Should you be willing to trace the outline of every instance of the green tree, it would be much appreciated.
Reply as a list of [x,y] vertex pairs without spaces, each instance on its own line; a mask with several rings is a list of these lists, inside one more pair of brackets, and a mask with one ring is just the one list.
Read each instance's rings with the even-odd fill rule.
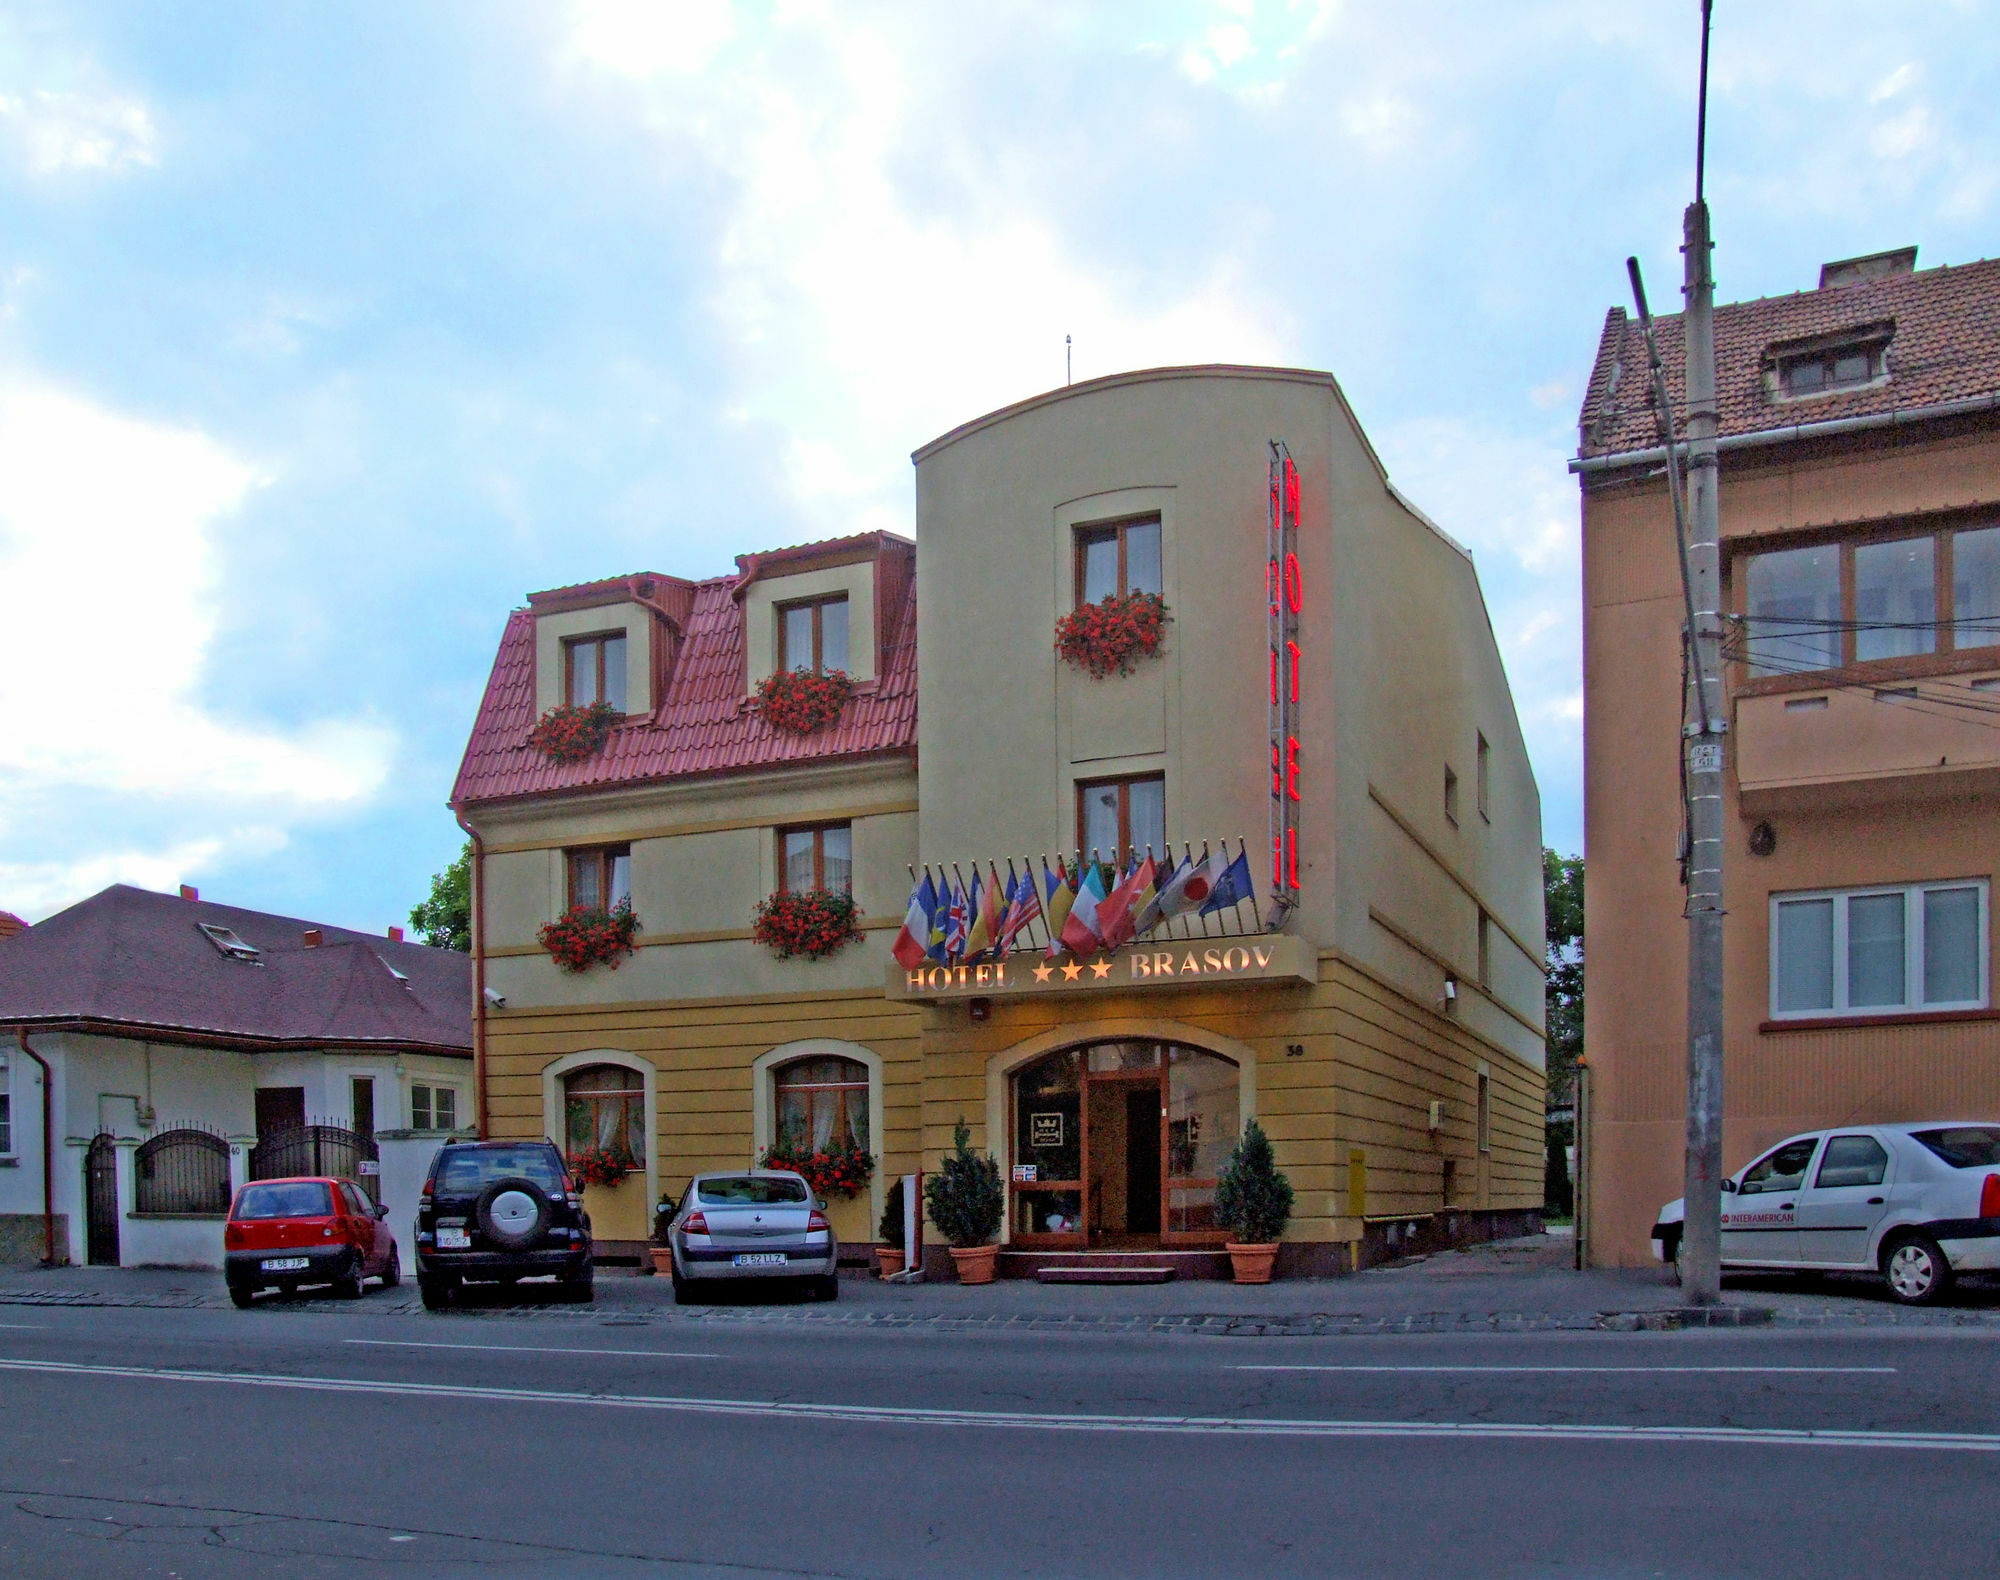
[[429,946],[471,952],[471,874],[472,846],[469,839],[455,860],[432,878],[429,897],[412,908],[409,919],[422,941]]
[[[1573,1107],[1577,1062],[1583,1051],[1585,969],[1583,949],[1585,866],[1582,856],[1565,856],[1544,848],[1546,952],[1547,1103],[1550,1110]],[[1575,1134],[1571,1122],[1548,1125],[1544,1201],[1551,1210],[1568,1214],[1574,1202],[1564,1151]]]

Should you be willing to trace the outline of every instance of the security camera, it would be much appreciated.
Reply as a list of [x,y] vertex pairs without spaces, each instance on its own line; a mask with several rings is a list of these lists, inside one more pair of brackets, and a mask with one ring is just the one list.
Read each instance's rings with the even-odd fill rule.
[[1443,991],[1443,1001],[1447,1004],[1453,1003],[1457,997],[1458,985],[1455,979],[1448,977],[1444,980]]
[[487,986],[484,990],[484,997],[487,1004],[493,1008],[503,1008],[507,1001],[505,995]]

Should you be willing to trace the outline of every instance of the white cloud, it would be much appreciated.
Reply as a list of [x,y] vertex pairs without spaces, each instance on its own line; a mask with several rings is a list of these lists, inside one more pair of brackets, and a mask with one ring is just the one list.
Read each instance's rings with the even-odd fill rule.
[[30,172],[43,178],[67,171],[118,172],[136,167],[152,166],[158,163],[158,138],[150,112],[140,100],[109,93],[69,93],[35,90],[19,95],[0,95],[0,136],[13,145]]
[[1174,289],[1071,256],[1047,218],[960,168],[947,215],[922,209],[895,177],[911,150],[930,147],[940,88],[908,27],[869,28],[853,11],[783,13],[751,48],[723,50],[691,77],[678,56],[654,47],[655,19],[592,5],[581,15],[565,56],[572,69],[604,67],[638,83],[638,119],[660,139],[667,163],[679,169],[693,156],[725,179],[732,194],[720,232],[712,313],[735,350],[726,405],[785,434],[788,482],[821,529],[840,532],[894,518],[907,530],[910,448],[969,416],[1061,383],[1064,333],[1074,334],[1077,379],[1131,367],[1200,360],[1283,361],[1290,320],[1246,287],[1228,252],[1218,252],[1206,274]]
[[187,878],[209,867],[225,849],[225,841],[217,837],[180,842],[156,851],[132,849],[101,853],[78,861],[0,862],[0,897],[8,907],[33,922],[117,882],[158,891],[170,891]]
[[[155,811],[191,807],[207,829],[221,813],[259,826],[226,844],[270,849],[284,834],[264,825],[365,802],[386,779],[394,738],[373,720],[320,719],[286,730],[233,720],[205,696],[227,696],[229,676],[213,674],[208,655],[220,617],[214,602],[215,528],[261,481],[252,467],[201,433],[134,420],[39,382],[0,380],[0,582],[8,591],[9,664],[0,667],[0,787],[13,807],[91,797],[136,798]],[[34,892],[65,887],[72,898],[103,871],[153,878],[170,867],[182,875],[223,848],[207,840],[182,841],[160,854],[94,851],[91,831],[70,829],[63,840],[83,852],[62,865],[37,862],[0,869]]]
[[1914,63],[1905,63],[1898,66],[1880,81],[1868,94],[1868,103],[1879,104],[1897,95],[1916,81],[1920,73],[1919,67]]

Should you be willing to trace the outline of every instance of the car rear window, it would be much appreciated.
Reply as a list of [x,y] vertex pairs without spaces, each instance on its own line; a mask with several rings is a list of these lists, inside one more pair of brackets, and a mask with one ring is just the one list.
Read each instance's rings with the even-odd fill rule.
[[804,1181],[794,1178],[729,1177],[700,1180],[697,1185],[697,1196],[701,1203],[711,1205],[761,1206],[805,1203],[809,1197]]
[[329,1185],[317,1182],[246,1184],[238,1199],[234,1216],[240,1220],[331,1216],[333,1211]]
[[2000,1167],[2000,1126],[1961,1126],[1914,1132],[1912,1137],[1952,1167],[1959,1168]]
[[440,1192],[459,1193],[477,1191],[494,1180],[509,1177],[525,1177],[548,1191],[565,1190],[565,1180],[552,1149],[544,1145],[526,1144],[518,1146],[451,1148],[444,1150],[437,1164],[435,1187]]

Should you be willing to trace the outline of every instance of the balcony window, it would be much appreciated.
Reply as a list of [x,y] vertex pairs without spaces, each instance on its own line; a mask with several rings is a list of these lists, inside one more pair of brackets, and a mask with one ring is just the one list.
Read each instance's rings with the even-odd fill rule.
[[784,605],[779,608],[779,669],[822,674],[832,670],[849,670],[849,604],[844,595]]
[[1160,520],[1148,519],[1079,529],[1076,534],[1076,597],[1078,605],[1098,602],[1109,596],[1143,592],[1157,595],[1163,592]]
[[1987,1001],[1987,883],[1974,880],[1772,897],[1771,1008],[1774,1018],[1783,1019],[1984,1008]]
[[1740,563],[1744,640],[1742,654],[1752,679],[1811,672],[1860,663],[1899,662],[2000,645],[2000,525],[1844,544],[1834,542],[1757,554]]
[[1934,652],[1937,643],[1934,539],[1924,537],[1856,546],[1854,551],[1855,621],[1855,659],[1859,661],[1907,657]]
[[1842,660],[1841,556],[1837,545],[1829,544],[1757,555],[1749,560],[1745,599],[1750,671],[1753,676],[1779,675],[1838,666]]

